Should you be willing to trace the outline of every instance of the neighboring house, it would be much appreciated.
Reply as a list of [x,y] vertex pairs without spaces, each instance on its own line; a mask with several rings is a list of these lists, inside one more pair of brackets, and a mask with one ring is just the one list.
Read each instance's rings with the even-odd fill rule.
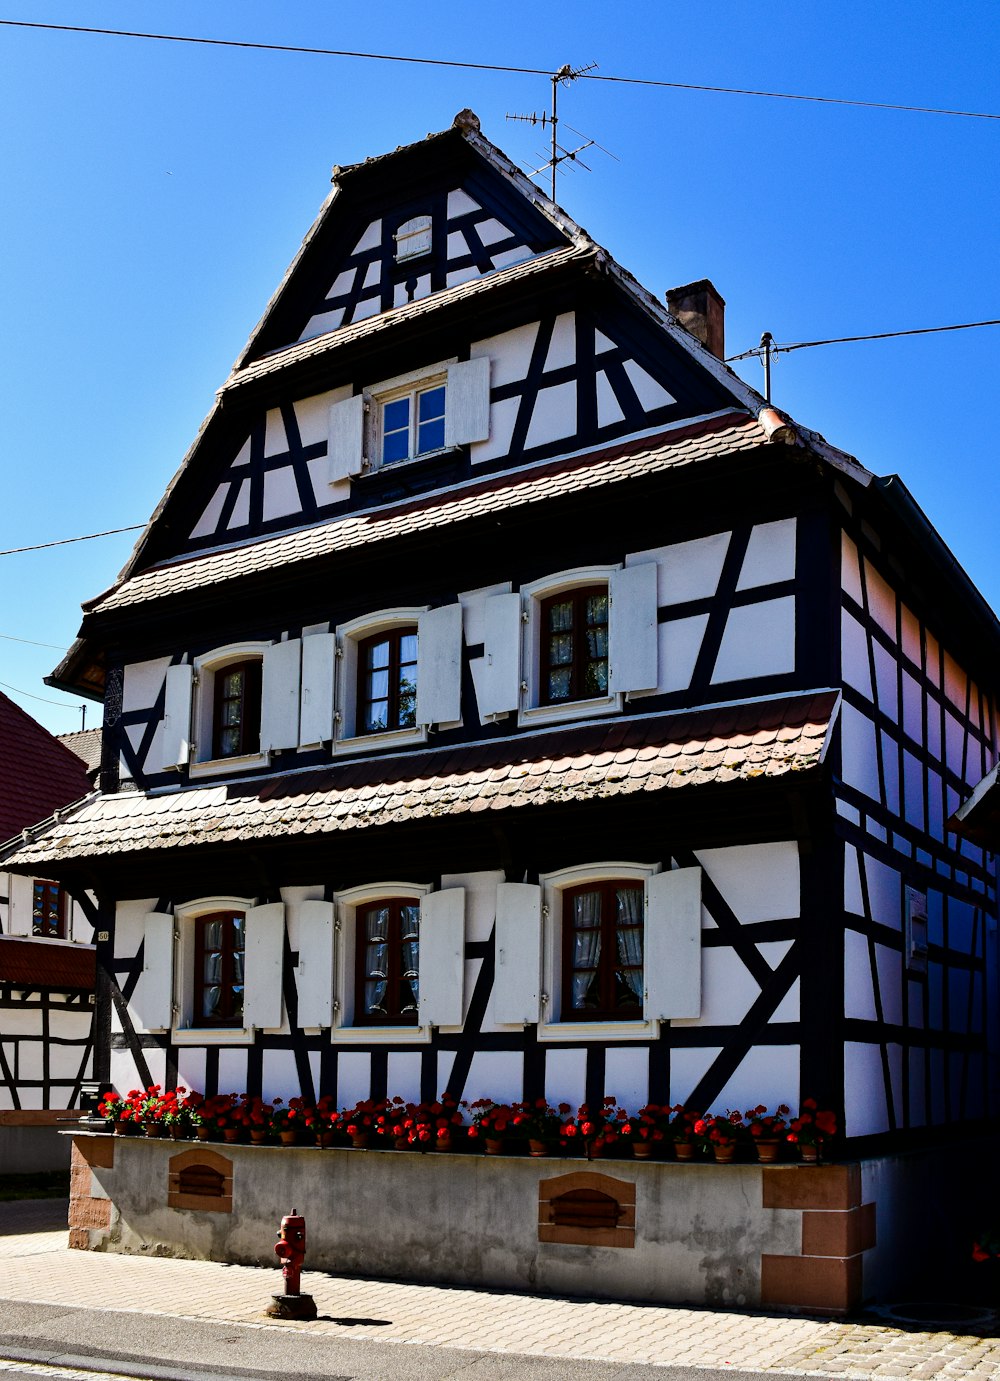
[[101,793],[11,850],[7,866],[94,891],[99,922],[98,1077],[123,1089],[148,1082],[282,1094],[455,1096],[675,1102],[721,1109],[815,1097],[838,1112],[849,1153],[907,1146],[930,1126],[967,1128],[996,1110],[996,874],[990,857],[948,833],[944,821],[997,755],[998,622],[897,478],[884,479],[765,403],[723,363],[723,301],[707,281],[654,298],[518,171],[465,112],[447,132],[335,173],[333,191],[116,584],[87,605],[80,636],[50,682],[106,701]]
[[[0,868],[0,1171],[44,1169],[69,1163],[69,1143],[56,1137],[53,1129],[68,1109],[78,1108],[82,1083],[93,1073],[92,1027],[95,969],[92,924],[83,908],[49,872],[27,877]],[[5,695],[0,694],[0,839],[8,840],[86,796],[92,788],[82,761]]]
[[103,734],[101,727],[96,727],[57,735],[60,742],[82,761],[88,780],[92,787],[96,787],[100,769]]

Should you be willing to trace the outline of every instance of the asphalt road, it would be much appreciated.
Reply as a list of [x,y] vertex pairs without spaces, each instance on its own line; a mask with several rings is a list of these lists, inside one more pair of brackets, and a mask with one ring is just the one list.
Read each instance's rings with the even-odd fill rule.
[[74,1381],[80,1372],[89,1372],[95,1381],[108,1374],[140,1381],[332,1381],[657,1381],[769,1381],[763,1372],[607,1363],[314,1336],[280,1326],[257,1328],[132,1313],[91,1310],[0,1300],[0,1381],[13,1377]]

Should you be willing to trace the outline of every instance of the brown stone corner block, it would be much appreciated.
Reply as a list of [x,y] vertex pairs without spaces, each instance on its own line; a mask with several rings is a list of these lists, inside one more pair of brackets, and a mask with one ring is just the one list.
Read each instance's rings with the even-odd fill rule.
[[115,1144],[113,1136],[102,1135],[98,1136],[77,1136],[73,1137],[71,1162],[73,1167],[80,1164],[101,1168],[113,1168]]
[[102,1198],[78,1197],[70,1200],[69,1213],[69,1225],[71,1229],[106,1229],[110,1227],[112,1203],[110,1199]]
[[861,1168],[856,1164],[823,1166],[783,1166],[765,1167],[762,1176],[762,1204],[764,1208],[781,1209],[813,1209],[844,1210],[856,1207],[861,1203]]
[[876,1245],[876,1206],[874,1202],[844,1211],[805,1210],[802,1215],[802,1256],[817,1257],[847,1257],[870,1249]]
[[848,1313],[862,1301],[862,1258],[861,1254],[844,1258],[784,1256],[762,1254],[761,1259],[761,1305],[796,1310],[835,1314]]
[[90,1235],[88,1230],[80,1228],[71,1228],[69,1232],[69,1238],[68,1245],[70,1249],[90,1250]]

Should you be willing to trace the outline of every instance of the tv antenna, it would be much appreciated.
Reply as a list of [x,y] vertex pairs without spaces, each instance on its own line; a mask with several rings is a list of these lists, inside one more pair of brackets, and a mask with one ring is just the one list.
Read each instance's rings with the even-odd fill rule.
[[617,156],[591,138],[567,124],[566,128],[586,142],[571,150],[559,142],[558,129],[560,122],[557,107],[558,90],[560,85],[568,87],[574,80],[597,69],[598,63],[590,63],[584,66],[575,68],[567,63],[551,75],[551,112],[524,114],[506,114],[506,120],[528,123],[550,129],[550,157],[533,169],[526,163],[531,177],[537,176],[547,169],[551,170],[551,200],[556,202],[556,180],[558,167],[564,163],[578,163],[587,170],[592,171],[579,155],[593,146],[618,161]]

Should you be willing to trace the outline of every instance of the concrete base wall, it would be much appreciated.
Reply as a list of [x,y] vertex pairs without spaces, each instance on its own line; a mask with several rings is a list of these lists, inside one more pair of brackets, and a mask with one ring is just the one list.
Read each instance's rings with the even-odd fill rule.
[[[495,1287],[576,1296],[843,1315],[870,1301],[899,1300],[930,1261],[937,1275],[931,1289],[940,1299],[970,1258],[972,1237],[967,1214],[955,1231],[941,1185],[961,1182],[967,1203],[982,1208],[981,1190],[996,1159],[997,1141],[826,1166],[600,1161],[338,1149],[267,1147],[181,1142],[94,1134],[74,1136],[69,1245],[88,1249],[274,1266],[273,1243],[282,1216],[296,1209],[308,1224],[306,1268],[346,1274]],[[556,1221],[556,1206],[584,1192],[576,1224]],[[593,1217],[594,1194],[604,1195],[611,1219]]]

